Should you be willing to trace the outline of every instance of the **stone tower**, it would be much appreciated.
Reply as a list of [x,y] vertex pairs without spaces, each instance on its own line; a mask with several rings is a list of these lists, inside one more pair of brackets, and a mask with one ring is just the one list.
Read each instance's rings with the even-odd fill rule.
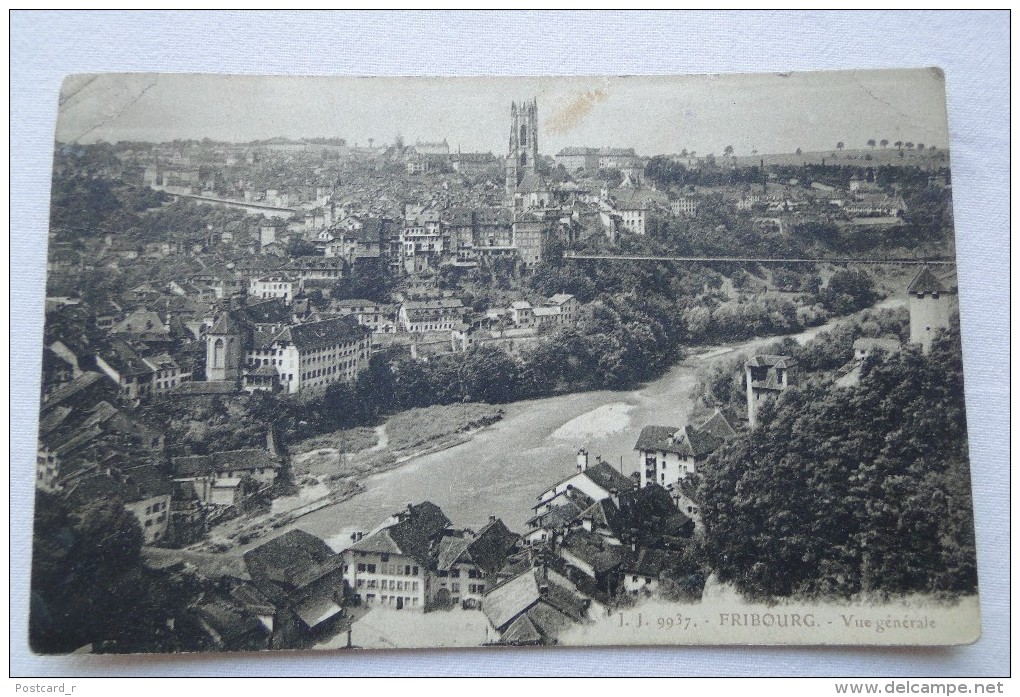
[[923,266],[908,286],[910,323],[910,342],[921,345],[923,353],[927,354],[930,350],[935,333],[940,329],[949,327],[955,289],[948,288],[939,280],[928,266]]
[[780,355],[760,354],[745,363],[745,382],[749,425],[753,430],[757,425],[757,414],[762,401],[775,399],[790,386],[794,384],[796,361],[792,357]]
[[511,125],[508,156],[506,164],[506,186],[508,195],[513,195],[521,181],[528,175],[536,173],[538,154],[538,137],[537,100],[533,99],[531,101],[511,104]]
[[244,338],[245,332],[229,310],[226,310],[212,328],[206,334],[207,349],[206,356],[206,381],[228,381],[235,382],[239,381],[245,355]]

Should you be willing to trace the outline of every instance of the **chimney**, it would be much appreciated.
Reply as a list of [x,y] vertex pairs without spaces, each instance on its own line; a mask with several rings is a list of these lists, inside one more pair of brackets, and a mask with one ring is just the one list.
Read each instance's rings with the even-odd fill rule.
[[495,523],[497,519],[498,518],[494,515],[490,515],[489,518],[489,522],[491,523]]
[[588,464],[588,451],[584,448],[580,448],[577,454],[577,471],[582,472],[586,471]]
[[539,591],[540,595],[544,596],[548,594],[549,588],[548,584],[547,583],[543,583],[539,585]]
[[619,492],[617,488],[612,488],[609,493],[610,493],[610,497],[615,506],[619,507]]

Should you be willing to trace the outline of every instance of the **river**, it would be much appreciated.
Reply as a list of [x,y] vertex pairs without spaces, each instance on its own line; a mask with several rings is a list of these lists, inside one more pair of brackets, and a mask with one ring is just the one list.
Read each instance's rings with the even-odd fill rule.
[[[365,491],[348,500],[316,511],[275,532],[274,536],[296,527],[321,537],[338,550],[348,546],[352,531],[369,531],[407,504],[428,500],[440,506],[456,527],[480,528],[492,514],[501,518],[512,530],[523,532],[538,494],[575,471],[577,449],[587,447],[592,462],[598,454],[628,475],[637,469],[637,457],[633,448],[642,427],[651,424],[685,426],[692,405],[691,392],[705,367],[738,354],[750,352],[784,337],[769,337],[718,347],[701,347],[660,378],[632,391],[597,391],[507,404],[503,420],[475,434],[470,441],[443,451],[415,458],[398,468],[364,479]],[[790,336],[801,344],[846,320],[841,318]],[[903,298],[891,298],[877,305],[876,309],[904,306]]]

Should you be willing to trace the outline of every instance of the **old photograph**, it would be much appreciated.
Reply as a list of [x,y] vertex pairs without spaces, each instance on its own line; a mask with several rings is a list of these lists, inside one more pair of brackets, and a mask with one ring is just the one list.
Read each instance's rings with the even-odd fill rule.
[[287,77],[196,74],[75,74],[64,81],[54,142],[32,549],[29,645],[39,654],[710,644],[959,645],[980,637],[980,617],[960,332],[945,75],[937,67],[906,70],[630,77]]

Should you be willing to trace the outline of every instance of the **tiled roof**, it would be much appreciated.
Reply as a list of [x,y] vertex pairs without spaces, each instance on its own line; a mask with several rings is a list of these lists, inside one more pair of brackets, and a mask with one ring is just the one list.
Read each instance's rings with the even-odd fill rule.
[[932,271],[929,266],[924,266],[915,276],[907,288],[907,292],[912,295],[922,295],[948,292],[946,287],[942,284]]
[[680,431],[679,427],[650,425],[643,428],[635,446],[636,450],[648,452],[671,452],[686,456],[689,452],[688,446],[679,438],[673,437]]
[[468,561],[467,557],[465,553],[471,541],[469,538],[462,534],[445,536],[440,541],[437,547],[437,569],[443,571],[448,570],[451,566],[459,561]]
[[223,451],[207,455],[198,455],[184,456],[173,458],[174,475],[180,478],[197,476],[220,472],[242,470],[252,470],[262,468],[279,468],[281,465],[279,460],[266,451],[258,448]]
[[104,378],[101,373],[90,371],[86,371],[66,385],[59,388],[49,395],[46,401],[46,408],[48,409],[57,405],[93,385]]
[[493,574],[503,567],[507,558],[515,548],[520,538],[518,535],[509,530],[502,520],[498,519],[486,525],[470,543],[466,549],[476,566],[488,574]]
[[736,435],[735,431],[731,425],[719,409],[716,409],[713,414],[700,424],[699,429],[709,433],[715,437],[725,440]]
[[67,493],[70,499],[80,502],[92,502],[114,496],[118,497],[126,503],[141,501],[159,496],[168,496],[171,492],[171,483],[161,477],[154,469],[147,467],[139,467],[118,478],[103,474],[89,477],[83,480]]
[[300,588],[309,581],[321,576],[320,571],[324,565],[332,565],[338,557],[328,545],[321,539],[300,529],[293,529],[281,536],[273,539],[245,553],[244,560],[253,579],[261,591],[272,596],[276,589],[267,586],[267,581],[291,589]]
[[767,367],[789,368],[796,366],[796,361],[788,356],[765,354],[758,354],[745,363],[749,367]]
[[564,538],[559,549],[561,554],[567,552],[588,564],[593,570],[596,575],[600,575],[621,565],[624,560],[623,548],[619,545],[607,543],[603,537],[597,533],[584,530],[577,530],[572,532]]
[[301,351],[312,351],[332,346],[359,341],[371,335],[371,330],[361,325],[353,318],[349,316],[295,325],[286,328],[276,336],[274,342],[290,342]]
[[593,465],[589,465],[583,473],[593,482],[604,490],[608,492],[615,490],[621,493],[636,488],[636,485],[632,479],[625,476],[606,462],[597,462]]
[[450,521],[436,504],[426,501],[398,513],[398,521],[367,536],[353,545],[350,549],[360,551],[383,552],[410,556],[426,567],[433,566],[440,536],[450,525]]

